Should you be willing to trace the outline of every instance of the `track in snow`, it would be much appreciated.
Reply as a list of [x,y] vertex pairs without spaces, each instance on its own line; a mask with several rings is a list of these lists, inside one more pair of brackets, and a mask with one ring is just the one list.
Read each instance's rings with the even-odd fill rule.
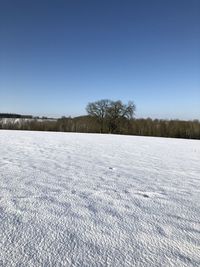
[[19,266],[23,267],[56,266],[155,266],[200,266],[200,141],[128,136],[64,133],[0,131],[0,266],[12,267]]

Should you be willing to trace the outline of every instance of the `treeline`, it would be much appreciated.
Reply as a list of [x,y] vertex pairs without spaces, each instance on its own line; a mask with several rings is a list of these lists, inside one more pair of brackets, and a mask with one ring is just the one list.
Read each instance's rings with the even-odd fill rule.
[[106,133],[132,135],[150,136],[163,137],[182,138],[193,139],[200,139],[200,121],[196,120],[191,121],[171,120],[162,120],[156,119],[152,120],[151,118],[145,119],[136,119],[134,118],[136,107],[132,100],[125,104],[120,100],[115,101],[107,99],[104,99],[93,102],[87,104],[86,109],[88,116],[82,116],[73,118],[69,117],[63,117],[59,119],[52,119],[44,117],[40,118],[39,117],[27,116],[16,114],[6,114],[0,113],[0,129],[32,130],[43,131],[77,132],[86,133]]
[[31,115],[25,115],[10,113],[0,113],[0,118],[25,118],[30,119],[34,117]]
[[[118,121],[117,127],[113,133],[117,134],[134,135],[148,136],[165,137],[179,138],[196,139],[200,139],[200,121],[196,120],[192,121],[170,120],[161,120],[157,119],[153,120],[150,118],[146,119],[122,119]],[[78,117],[73,119],[71,118],[63,118],[58,120],[56,126],[59,131],[74,132],[97,133],[110,133],[109,125],[104,124],[104,131],[99,127],[99,123],[97,119],[93,117],[89,116],[84,116],[82,117]]]
[[[151,136],[164,137],[181,138],[196,139],[200,139],[200,121],[196,120],[192,121],[172,120],[146,119],[139,119],[120,117],[122,118],[118,118],[117,123],[112,133],[119,134],[132,135]],[[30,120],[22,119],[15,121],[14,119],[3,123],[3,120],[0,120],[0,129],[30,130],[45,131],[73,132],[92,133],[111,133],[110,125],[110,121],[106,121],[106,118],[103,122],[103,128],[102,123],[98,118],[89,115],[88,116],[74,117],[76,118],[67,117],[63,117],[59,119],[55,120],[42,120],[32,119]]]

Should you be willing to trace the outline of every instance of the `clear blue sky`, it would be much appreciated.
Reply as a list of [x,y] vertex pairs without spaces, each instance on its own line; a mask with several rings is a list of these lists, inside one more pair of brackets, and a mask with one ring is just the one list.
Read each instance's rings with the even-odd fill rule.
[[88,102],[106,98],[115,100],[120,99],[125,102],[132,99],[137,107],[136,117],[195,119],[200,119],[200,0],[194,0],[81,0],[0,0],[0,112],[12,112],[26,114],[54,116],[69,115],[73,116],[85,114],[85,107]]

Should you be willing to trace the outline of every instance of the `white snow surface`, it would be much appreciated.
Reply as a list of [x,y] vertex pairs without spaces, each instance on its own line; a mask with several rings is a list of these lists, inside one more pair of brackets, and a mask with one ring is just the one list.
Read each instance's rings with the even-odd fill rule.
[[200,141],[146,137],[90,134],[8,131],[1,130],[0,135],[0,266],[12,267],[69,266],[155,266],[200,266]]

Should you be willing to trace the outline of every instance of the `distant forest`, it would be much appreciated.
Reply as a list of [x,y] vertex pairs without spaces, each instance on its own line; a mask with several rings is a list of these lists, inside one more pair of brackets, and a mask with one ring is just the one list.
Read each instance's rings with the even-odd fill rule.
[[[200,123],[198,120],[190,121],[172,120],[146,119],[133,119],[127,120],[123,120],[119,122],[117,128],[113,133],[117,134],[134,135],[148,136],[165,137],[182,138],[193,139],[200,139]],[[96,118],[89,116],[82,116],[73,118],[69,117],[63,117],[59,119],[54,120],[42,119],[24,119],[16,120],[13,118],[5,122],[0,118],[0,129],[28,130],[45,131],[73,132],[90,133],[109,133],[109,128],[106,126],[103,131],[101,131],[99,122]]]
[[34,117],[30,115],[24,115],[9,113],[0,113],[0,118],[28,118],[29,119]]
[[5,113],[0,113],[0,129],[28,130],[45,131],[73,132],[88,133],[109,133],[113,134],[136,135],[144,136],[167,137],[177,138],[200,139],[200,121],[198,120],[189,121],[177,120],[171,120],[153,119],[149,118],[145,119],[136,119],[134,118],[136,107],[134,103],[130,101],[126,105],[119,100],[117,101],[112,101],[107,99],[103,99],[95,102],[89,103],[86,108],[88,115],[73,118],[69,117],[64,117],[57,119],[52,119],[45,117],[40,118],[29,115],[25,115]]

